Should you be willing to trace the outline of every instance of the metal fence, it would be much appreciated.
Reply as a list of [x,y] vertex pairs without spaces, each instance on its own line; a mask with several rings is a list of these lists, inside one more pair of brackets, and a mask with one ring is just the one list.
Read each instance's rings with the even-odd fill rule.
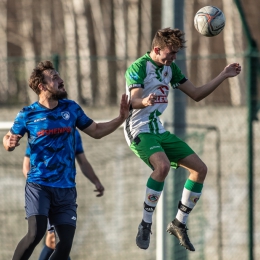
[[[190,216],[188,225],[190,238],[196,249],[195,253],[185,251],[181,246],[174,254],[174,259],[207,260],[228,260],[247,259],[249,250],[248,237],[249,196],[248,183],[248,108],[246,101],[234,106],[225,95],[229,95],[229,89],[237,84],[242,84],[237,89],[243,97],[247,94],[246,73],[240,76],[239,82],[227,81],[210,97],[197,105],[187,98],[186,111],[186,141],[200,156],[210,169],[204,185],[202,197]],[[92,186],[78,170],[77,177],[78,201],[78,225],[71,254],[71,259],[84,260],[97,260],[106,258],[115,260],[122,259],[141,259],[152,260],[159,259],[160,250],[164,250],[164,260],[173,259],[171,248],[176,239],[165,232],[166,226],[162,225],[164,234],[164,249],[159,249],[158,222],[158,214],[155,218],[150,248],[145,251],[139,250],[135,244],[135,239],[137,228],[142,216],[142,207],[146,182],[151,170],[131,152],[124,139],[122,127],[112,134],[100,140],[94,140],[82,134],[83,142],[87,157],[106,188],[104,198],[95,198]],[[22,167],[26,138],[22,138],[22,145],[10,154],[0,147],[0,209],[1,213],[0,240],[0,260],[10,259],[17,243],[26,232],[27,226],[24,209],[24,186],[25,182],[22,172]],[[260,164],[260,122],[255,120],[253,124],[254,208],[254,234],[255,239],[254,252],[256,259],[260,257],[260,247],[257,242],[260,236],[259,215],[259,189],[260,181],[258,176]],[[178,181],[180,173],[179,169],[170,173],[167,178],[165,190],[166,205],[163,223],[167,223],[175,217],[177,210],[177,205],[173,202],[172,197],[179,197],[183,186],[180,183],[180,190],[172,190],[172,180]],[[12,89],[9,104],[2,105],[0,111],[0,122],[12,121],[22,106],[28,103],[23,91],[17,93]],[[117,101],[113,104],[94,105],[86,104],[79,99],[78,101],[90,117],[96,120],[110,119],[118,114]],[[225,64],[225,57],[219,55],[219,57],[208,57],[187,58],[187,69],[191,65],[192,61],[198,63],[210,59],[210,63]],[[60,74],[66,78],[70,76],[60,61]],[[37,259],[42,246],[42,242],[37,247],[31,259]],[[199,85],[201,84],[194,71],[189,79]],[[12,67],[21,69],[21,61],[16,60]],[[73,92],[75,86],[68,86],[71,92],[71,99],[75,98]],[[196,67],[197,73],[201,74],[200,70],[209,71],[201,66]],[[117,96],[124,92],[124,84],[117,91]],[[5,128],[0,131],[1,138],[9,130]],[[242,63],[245,64],[246,57],[242,58]],[[15,73],[23,78],[20,72]],[[103,84],[108,84],[105,78]],[[13,63],[10,59],[9,66]]]

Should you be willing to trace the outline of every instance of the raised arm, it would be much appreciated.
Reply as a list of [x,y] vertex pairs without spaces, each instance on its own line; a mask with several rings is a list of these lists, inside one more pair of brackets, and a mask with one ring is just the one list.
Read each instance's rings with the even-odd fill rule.
[[105,190],[99,179],[95,173],[91,165],[87,159],[84,153],[81,153],[76,155],[76,159],[78,163],[83,174],[95,185],[96,189],[94,192],[98,192],[97,197],[99,197],[103,196]]
[[19,140],[20,140],[22,136],[20,135],[15,135],[13,134],[9,131],[3,138],[3,145],[6,151],[13,151],[16,147],[20,145]]
[[83,132],[96,139],[99,139],[113,132],[121,125],[122,125],[125,120],[128,116],[129,115],[130,101],[128,100],[128,96],[125,94],[123,94],[121,99],[119,116],[116,118],[108,122],[100,123],[93,122],[90,126],[84,129]]
[[237,63],[232,63],[225,67],[223,71],[216,77],[212,80],[206,84],[200,87],[195,87],[192,82],[188,80],[183,84],[181,84],[178,88],[194,100],[198,102],[206,97],[210,94],[227,78],[237,76],[241,71],[241,66]]

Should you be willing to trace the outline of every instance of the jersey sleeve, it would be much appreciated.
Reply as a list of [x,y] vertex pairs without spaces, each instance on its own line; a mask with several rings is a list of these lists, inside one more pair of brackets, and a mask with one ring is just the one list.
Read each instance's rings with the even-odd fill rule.
[[25,114],[23,110],[19,112],[16,117],[14,121],[13,125],[10,130],[11,133],[14,134],[24,136],[24,135],[27,131],[26,125],[25,122]]
[[83,145],[82,144],[82,140],[79,132],[76,128],[75,135],[76,143],[75,152],[76,156],[78,154],[84,153]]
[[75,104],[77,107],[77,112],[76,127],[77,127],[81,130],[83,130],[88,127],[93,123],[93,120],[91,119],[87,116],[79,105],[75,103]]
[[144,64],[143,66],[143,62],[135,62],[127,69],[125,75],[126,81],[129,91],[134,88],[144,88],[144,80],[146,77],[146,70]]
[[172,88],[178,88],[178,86],[186,82],[187,80],[187,79],[183,73],[182,75],[182,73],[178,66],[174,63],[172,63],[171,66],[172,71],[172,75],[173,75],[170,83],[171,83]]
[[28,142],[25,150],[25,156],[30,158],[30,154],[31,154],[29,143],[28,145]]

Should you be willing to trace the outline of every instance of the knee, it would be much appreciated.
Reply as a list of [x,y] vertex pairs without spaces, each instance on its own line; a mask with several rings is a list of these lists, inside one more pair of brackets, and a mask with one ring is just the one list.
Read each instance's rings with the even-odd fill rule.
[[206,177],[208,170],[207,166],[203,163],[202,164],[200,167],[198,172],[199,178],[204,180]]
[[31,230],[33,229],[29,230],[26,236],[28,241],[30,244],[34,244],[36,245],[40,242],[43,237],[45,233],[46,232],[43,232],[39,230],[36,229],[35,231],[35,229]]
[[170,168],[170,162],[168,161],[162,161],[158,166],[157,168],[160,176],[164,178],[166,178],[167,174],[168,175]]

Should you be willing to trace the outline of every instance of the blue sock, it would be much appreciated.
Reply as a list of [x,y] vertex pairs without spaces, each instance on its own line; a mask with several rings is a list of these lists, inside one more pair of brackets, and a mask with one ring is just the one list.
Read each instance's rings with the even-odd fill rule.
[[39,257],[39,260],[48,260],[51,255],[52,254],[54,250],[50,248],[45,245],[44,246]]

